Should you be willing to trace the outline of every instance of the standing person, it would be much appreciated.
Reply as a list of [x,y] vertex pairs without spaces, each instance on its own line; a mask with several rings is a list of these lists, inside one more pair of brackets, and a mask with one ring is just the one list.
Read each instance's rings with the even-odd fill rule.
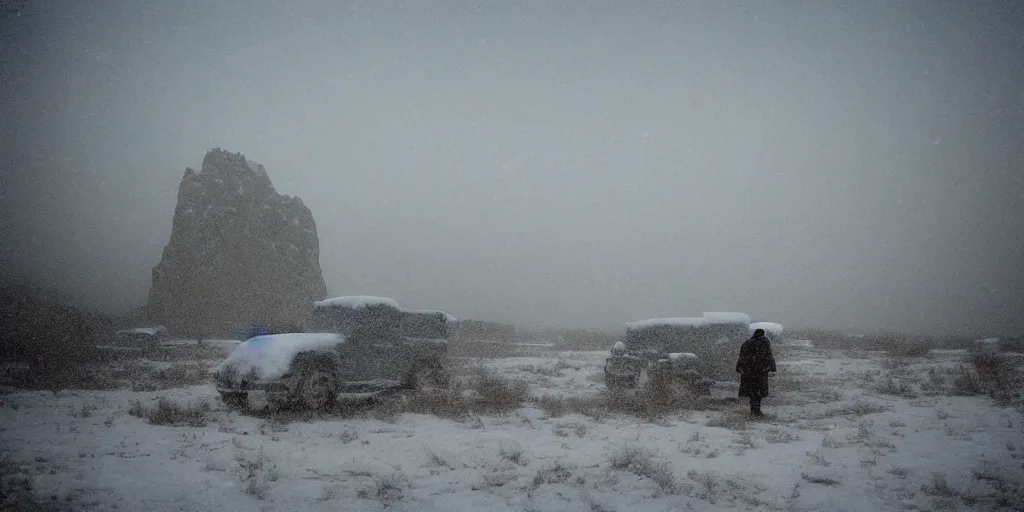
[[736,368],[737,372],[741,374],[739,392],[738,397],[749,397],[751,416],[763,416],[760,406],[762,398],[768,396],[768,372],[776,372],[776,366],[769,342],[763,329],[756,329],[753,336],[742,344]]

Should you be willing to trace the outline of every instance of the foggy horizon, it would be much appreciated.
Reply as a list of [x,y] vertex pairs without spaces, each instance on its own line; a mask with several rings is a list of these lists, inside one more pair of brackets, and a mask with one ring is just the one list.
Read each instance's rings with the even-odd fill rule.
[[204,8],[157,1],[28,2],[21,15],[0,19],[0,159],[0,266],[3,278],[66,292],[83,305],[110,311],[142,306],[170,231],[180,181],[187,166],[198,170],[205,152],[220,147],[265,166],[277,193],[300,197],[315,217],[328,295],[387,295],[403,306],[444,310],[460,318],[499,321],[526,327],[618,328],[627,321],[732,310],[788,326],[921,333],[1019,334],[1024,328],[1024,150],[1024,6],[992,1],[965,6],[952,2],[819,2],[812,8],[762,2],[431,4],[221,2]]

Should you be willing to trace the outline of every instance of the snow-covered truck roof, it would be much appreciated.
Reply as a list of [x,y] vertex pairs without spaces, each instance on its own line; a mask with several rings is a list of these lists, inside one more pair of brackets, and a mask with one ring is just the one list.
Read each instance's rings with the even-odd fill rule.
[[738,312],[706,312],[700,317],[680,317],[654,318],[626,323],[628,330],[638,330],[656,327],[683,327],[698,328],[716,324],[742,324],[749,325],[750,319],[747,314]]
[[338,307],[356,309],[360,309],[378,306],[385,306],[397,309],[401,309],[396,301],[387,297],[369,296],[340,296],[319,301],[314,302],[314,307],[322,308],[323,307]]
[[457,323],[458,319],[454,316],[443,311],[438,310],[420,309],[403,309],[402,311],[406,313],[417,315],[433,315],[440,314],[445,316],[446,322],[451,323]]
[[750,324],[750,318],[747,314],[739,312],[704,312],[703,317],[707,323],[711,323],[715,324],[720,323],[735,323]]
[[706,324],[704,317],[670,317],[666,318],[655,318],[626,323],[628,330],[636,330],[662,326],[685,327],[700,327]]
[[777,336],[783,334],[783,327],[781,324],[772,322],[752,322],[750,326],[749,330],[751,334],[757,329],[762,329],[766,332]]

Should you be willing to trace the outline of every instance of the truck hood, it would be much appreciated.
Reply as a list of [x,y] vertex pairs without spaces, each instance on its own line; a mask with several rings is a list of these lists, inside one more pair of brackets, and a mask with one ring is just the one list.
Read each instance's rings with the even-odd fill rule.
[[304,352],[331,350],[345,342],[345,337],[335,333],[290,333],[282,334],[257,336],[239,344],[224,361],[210,370],[211,375],[219,379],[232,380],[236,376],[243,376],[256,381],[268,381],[278,379],[287,373],[292,362],[297,355]]

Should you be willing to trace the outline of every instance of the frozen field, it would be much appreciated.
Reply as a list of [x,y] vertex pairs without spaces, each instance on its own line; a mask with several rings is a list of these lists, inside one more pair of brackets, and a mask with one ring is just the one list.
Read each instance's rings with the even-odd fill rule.
[[[376,403],[350,403],[333,414],[313,415],[226,410],[199,370],[216,362],[137,361],[119,370],[119,389],[104,391],[19,391],[8,387],[0,397],[3,499],[9,504],[38,505],[40,510],[217,511],[288,510],[513,510],[517,511],[744,510],[1022,510],[1024,482],[1024,418],[1019,398],[1020,359],[1010,357],[1013,369],[1000,377],[1012,392],[998,401],[971,388],[968,355],[955,351],[933,352],[927,357],[900,359],[873,352],[850,353],[796,347],[782,353],[763,421],[747,421],[745,404],[735,400],[736,383],[720,382],[711,398],[687,406],[667,405],[654,414],[636,414],[626,397],[606,397],[600,373],[606,352],[557,352],[540,344],[519,357],[462,359],[458,363],[466,383],[461,393],[395,395]],[[162,419],[152,415],[159,398],[194,408]],[[490,369],[492,389],[471,389],[481,368]],[[496,396],[507,403],[492,407],[482,403]],[[184,385],[166,384],[176,375]]]

